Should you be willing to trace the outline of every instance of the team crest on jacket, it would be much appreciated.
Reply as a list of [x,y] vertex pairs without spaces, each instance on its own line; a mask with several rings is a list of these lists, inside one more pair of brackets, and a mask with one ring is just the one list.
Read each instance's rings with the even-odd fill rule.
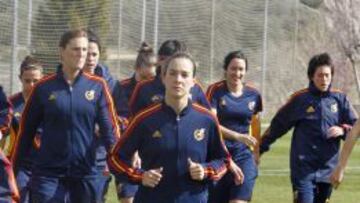
[[200,128],[202,129],[196,129],[194,132],[194,138],[198,141],[200,141],[204,139],[205,135],[205,128]]
[[155,131],[152,135],[153,138],[161,138],[162,137],[161,133],[157,130],[158,131]]
[[255,107],[255,101],[250,101],[248,104],[248,106],[249,110],[254,111]]
[[14,115],[16,118],[20,118],[21,117],[21,113],[19,112],[15,112]]
[[337,103],[333,103],[335,104],[332,104],[330,110],[331,108],[331,112],[335,113],[338,112],[338,107]]
[[163,98],[161,95],[154,95],[151,99],[152,102],[155,103],[161,102]]
[[85,94],[85,98],[89,101],[94,100],[95,96],[95,91],[93,90],[88,90],[90,91],[86,91]]
[[306,110],[307,113],[311,113],[315,112],[315,109],[311,106],[309,106]]
[[221,98],[219,103],[221,107],[222,106],[226,106],[226,100],[223,98]]
[[53,93],[51,93],[48,98],[49,102],[50,101],[56,100],[56,95]]

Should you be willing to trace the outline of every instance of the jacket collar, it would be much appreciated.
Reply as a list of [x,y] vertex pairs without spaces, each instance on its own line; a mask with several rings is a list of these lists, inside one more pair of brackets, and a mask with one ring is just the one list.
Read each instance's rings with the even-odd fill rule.
[[[57,77],[58,79],[62,80],[67,84],[68,84],[64,75],[64,73],[62,68],[62,64],[59,64],[56,69]],[[83,71],[81,69],[79,73],[76,77],[73,83],[74,86],[82,75]]]
[[108,68],[108,67],[105,66],[105,65],[98,63],[95,68],[94,70],[94,74],[101,77],[106,78],[110,76],[110,72]]
[[309,84],[309,89],[310,93],[311,93],[318,96],[326,96],[330,93],[331,85],[331,83],[329,86],[327,90],[325,91],[320,91],[315,85],[312,81]]
[[[172,107],[168,106],[165,102],[165,100],[163,100],[162,103],[163,108],[165,111],[166,112],[174,116],[175,117],[177,117],[178,116]],[[190,99],[188,101],[188,105],[180,112],[179,116],[182,117],[188,114],[192,108],[192,103]]]

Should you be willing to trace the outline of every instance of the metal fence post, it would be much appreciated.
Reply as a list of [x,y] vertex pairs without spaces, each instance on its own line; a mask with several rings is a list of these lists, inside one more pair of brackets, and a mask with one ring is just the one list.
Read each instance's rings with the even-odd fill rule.
[[122,24],[122,9],[123,3],[122,5],[122,0],[119,0],[119,12],[118,16],[119,20],[118,35],[118,50],[117,48],[118,56],[118,67],[120,71],[121,69],[121,57],[120,59],[121,51],[121,44],[122,36],[121,32],[122,34],[122,28],[121,30]]
[[12,59],[10,69],[10,76],[11,74],[10,81],[10,92],[11,94],[14,93],[15,89],[14,85],[16,80],[17,80],[16,68],[17,66],[17,51],[18,37],[17,33],[18,19],[18,0],[14,0],[13,3],[13,27],[12,54]]
[[27,49],[28,47],[30,54],[31,52],[31,46],[32,30],[31,31],[32,24],[31,26],[32,22],[32,0],[28,0],[28,16],[27,33]]
[[159,0],[155,0],[155,14],[154,19],[155,17],[154,24],[154,50],[157,50],[158,38],[158,26],[159,10]]
[[215,0],[212,0],[211,13],[211,28],[210,45],[210,74],[209,81],[210,79],[210,84],[213,83],[213,72],[214,54],[214,50],[215,44],[214,46],[215,30]]
[[141,36],[141,42],[144,42],[145,40],[146,23],[146,8],[147,10],[146,0],[143,0],[142,15],[142,21]]
[[[266,99],[266,90],[265,92],[266,80],[267,62],[267,41],[268,23],[268,10],[269,0],[265,0],[264,18],[264,22],[263,41],[263,51],[262,66],[262,70],[261,89],[261,93],[263,98]],[[267,112],[264,109],[263,114],[263,115]],[[265,109],[267,108],[263,108]]]

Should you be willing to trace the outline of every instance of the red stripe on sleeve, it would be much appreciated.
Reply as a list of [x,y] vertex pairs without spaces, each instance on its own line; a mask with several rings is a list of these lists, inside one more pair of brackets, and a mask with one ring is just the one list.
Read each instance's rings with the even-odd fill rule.
[[25,104],[24,111],[23,109],[22,117],[20,121],[19,128],[18,136],[16,136],[16,140],[14,146],[14,153],[10,155],[10,156],[12,163],[15,163],[18,151],[18,146],[22,136],[23,136],[24,127],[24,123],[26,123],[25,117],[26,119],[27,117],[27,116],[31,102],[29,102],[33,100],[34,93],[37,88],[44,83],[55,78],[56,77],[56,73],[46,76],[43,78],[38,82],[35,85],[32,89],[30,93],[29,98]]
[[142,174],[122,161],[117,155],[122,146],[125,142],[128,137],[131,136],[134,129],[139,126],[139,123],[144,119],[155,112],[161,109],[162,104],[161,103],[157,103],[157,104],[150,106],[140,113],[136,115],[129,125],[125,132],[124,136],[122,137],[121,138],[112,150],[110,154],[110,163],[112,167],[116,170],[120,172],[124,172],[128,174],[128,176],[137,181],[141,181],[142,177]]

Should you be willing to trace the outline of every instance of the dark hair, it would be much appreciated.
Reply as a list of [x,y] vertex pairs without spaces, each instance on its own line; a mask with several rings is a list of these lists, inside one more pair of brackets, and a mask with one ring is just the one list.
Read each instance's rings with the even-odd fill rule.
[[236,50],[238,51],[233,51],[227,54],[225,58],[224,59],[223,69],[226,70],[227,70],[228,67],[231,62],[234,58],[243,59],[245,62],[246,67],[245,68],[247,72],[248,68],[248,62],[247,58],[243,52],[241,51],[243,50]]
[[310,60],[308,65],[307,76],[308,74],[308,79],[311,81],[315,73],[318,68],[325,65],[330,67],[332,76],[334,75],[334,65],[332,60],[329,54],[327,53],[320,53],[322,54],[314,55]]
[[25,57],[20,66],[20,77],[25,71],[32,70],[41,70],[39,71],[43,72],[43,66],[41,62],[34,57],[29,55]]
[[176,59],[182,58],[190,60],[193,66],[193,77],[195,77],[196,73],[197,65],[195,61],[192,56],[188,53],[184,52],[180,52],[178,53],[177,53],[168,58],[165,63],[164,68],[163,74],[165,75],[168,69],[171,62]]
[[148,67],[152,65],[156,65],[156,63],[157,59],[153,49],[148,43],[144,42],[141,45],[140,49],[138,50],[138,54],[135,63],[135,68],[144,68]]
[[89,29],[88,31],[87,29],[87,35],[89,42],[95,43],[98,47],[100,53],[102,52],[102,48],[100,39],[99,38],[95,33],[95,32]]
[[84,37],[86,38],[88,37],[87,32],[83,29],[73,29],[75,30],[71,30],[64,32],[60,39],[59,43],[59,47],[63,48],[65,49],[67,44],[70,43],[68,42],[74,38]]
[[169,57],[173,55],[178,52],[183,52],[183,53],[187,52],[187,48],[185,43],[181,41],[175,40],[166,40],[168,41],[163,42],[158,51],[158,56],[161,57]]

